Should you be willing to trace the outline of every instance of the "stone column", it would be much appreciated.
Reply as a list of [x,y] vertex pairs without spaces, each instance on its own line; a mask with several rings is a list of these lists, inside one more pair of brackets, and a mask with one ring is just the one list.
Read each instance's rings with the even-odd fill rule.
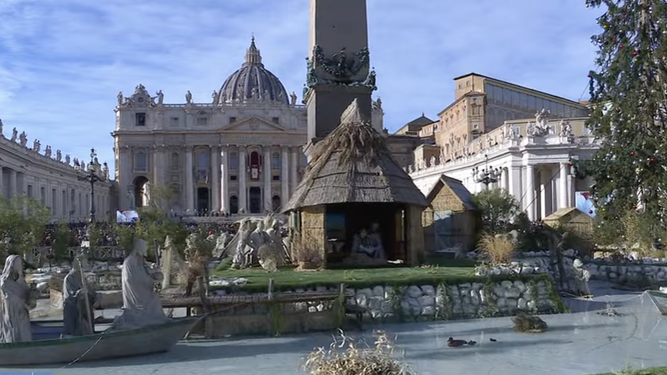
[[14,198],[17,194],[17,173],[14,169],[9,169],[9,187],[8,191],[9,195],[8,198],[10,199]]
[[510,166],[508,170],[509,176],[509,181],[508,192],[518,200],[520,201],[523,194],[523,190],[521,189],[522,183],[522,166]]
[[264,209],[269,212],[272,212],[272,193],[271,189],[272,179],[272,155],[270,146],[265,146],[264,149],[263,166],[262,164],[264,174],[263,179],[263,191]]
[[567,178],[567,200],[568,206],[566,207],[574,207],[575,205],[575,199],[574,194],[575,196],[576,183],[576,179],[572,175],[568,173]]
[[569,207],[568,196],[568,187],[569,167],[568,163],[560,163],[558,187],[558,209],[561,209]]
[[[119,192],[118,203],[120,211],[129,210],[129,202],[127,197],[128,193],[134,194],[132,187],[132,177],[133,161],[131,157],[131,150],[129,146],[121,146],[120,148],[119,167],[120,165],[119,174]],[[76,210],[78,210],[78,205],[76,205]],[[77,198],[75,196],[75,203]],[[74,208],[71,206],[70,210]]]
[[291,154],[291,165],[290,178],[291,176],[290,184],[291,194],[293,194],[297,187],[298,183],[298,175],[299,153],[299,149],[293,146]]
[[526,165],[526,176],[527,180],[526,183],[525,202],[524,207],[526,211],[528,217],[531,221],[535,220],[535,174],[535,170],[533,165]]
[[211,194],[212,198],[212,202],[211,211],[220,211],[220,197],[221,199],[220,186],[221,182],[220,177],[221,168],[220,167],[220,150],[218,146],[211,146],[211,168],[212,190]]
[[289,169],[289,150],[287,147],[283,147],[281,151],[281,173],[280,177],[281,185],[281,205],[285,205],[288,201],[290,197],[290,185],[289,176],[290,178]]
[[185,163],[184,167],[185,167],[186,178],[185,179],[185,193],[186,201],[185,208],[191,212],[192,214],[195,208],[194,195],[193,167],[194,169],[193,160],[193,149],[190,145],[186,147]]
[[238,204],[239,212],[246,211],[247,207],[247,189],[246,185],[247,169],[246,163],[247,153],[245,146],[239,146],[238,153],[238,183],[239,189]]
[[157,147],[156,152],[157,153],[156,162],[153,167],[155,168],[156,172],[156,180],[154,183],[154,185],[166,186],[168,184],[166,172],[167,172],[168,164],[167,150],[165,145],[161,145]]
[[[4,171],[2,166],[0,164],[0,199],[5,199],[6,197],[5,191],[4,176]],[[1,137],[1,133],[0,135]]]
[[229,146],[223,146],[221,150],[220,156],[221,160],[220,165],[220,211],[227,213],[229,212],[229,173],[228,160]]
[[552,212],[551,201],[551,183],[552,171],[550,167],[546,166],[542,166],[540,186],[540,219],[544,219]]

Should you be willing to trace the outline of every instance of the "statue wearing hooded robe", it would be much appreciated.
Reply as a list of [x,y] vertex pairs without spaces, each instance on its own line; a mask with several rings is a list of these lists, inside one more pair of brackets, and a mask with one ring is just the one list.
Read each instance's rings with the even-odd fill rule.
[[160,299],[155,290],[155,285],[163,280],[163,274],[157,269],[148,265],[145,259],[147,255],[147,244],[145,240],[135,239],[132,253],[124,260],[122,270],[122,291],[123,303],[122,314],[116,318],[113,325],[114,329],[138,328],[144,326],[164,323],[168,319],[162,308]]
[[233,258],[232,268],[236,269],[245,268],[250,265],[251,254],[253,250],[249,243],[249,238],[251,234],[250,227],[250,220],[245,220],[240,223],[239,229],[234,239],[228,247],[233,246],[235,247]]
[[78,336],[94,334],[94,313],[93,306],[97,299],[97,295],[92,287],[87,283],[84,289],[84,276],[82,270],[81,260],[74,262],[73,268],[65,277],[63,283],[63,303],[64,335]]
[[2,274],[0,277],[0,342],[7,343],[27,342],[32,340],[32,335],[29,314],[29,310],[35,308],[36,304],[36,290],[27,285],[24,278],[23,271],[23,263],[21,259],[18,255],[10,255],[6,260]]

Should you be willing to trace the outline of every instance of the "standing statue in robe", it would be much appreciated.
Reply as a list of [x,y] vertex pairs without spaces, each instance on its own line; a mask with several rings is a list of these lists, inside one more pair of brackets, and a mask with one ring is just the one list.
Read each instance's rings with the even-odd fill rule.
[[[232,266],[233,269],[245,268],[250,266],[253,248],[249,244],[249,238],[251,234],[249,226],[250,226],[250,220],[244,219],[240,224],[235,239],[235,249]],[[234,244],[233,240],[230,246]]]
[[163,278],[162,273],[154,267],[148,265],[145,259],[147,255],[147,244],[145,240],[135,238],[133,252],[123,261],[122,274],[122,287],[123,305],[122,314],[116,318],[113,325],[114,329],[136,328],[149,325],[161,324],[168,320],[162,308],[160,299],[155,290],[155,284],[160,283]]
[[98,296],[88,283],[84,289],[83,279],[84,277],[82,270],[81,259],[74,262],[72,270],[65,276],[63,284],[63,306],[64,328],[64,335],[78,336],[94,334],[94,315],[93,306]]
[[2,274],[0,277],[0,343],[9,343],[26,342],[32,340],[32,334],[29,314],[29,310],[36,308],[36,299],[37,295],[36,290],[26,284],[23,273],[23,263],[21,259],[18,255],[10,255],[6,260]]

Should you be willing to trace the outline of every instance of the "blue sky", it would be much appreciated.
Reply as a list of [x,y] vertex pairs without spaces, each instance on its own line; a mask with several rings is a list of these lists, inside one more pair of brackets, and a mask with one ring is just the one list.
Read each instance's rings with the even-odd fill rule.
[[[226,77],[239,68],[253,32],[267,68],[280,78],[289,92],[294,91],[300,96],[305,77],[305,57],[308,51],[308,0],[124,0],[102,1],[80,0],[0,0],[0,118],[4,123],[4,135],[10,136],[12,127],[27,131],[31,143],[34,138],[40,139],[43,148],[47,145],[86,160],[91,146],[97,148],[101,159],[113,163],[111,132],[114,126],[114,107],[118,91],[130,94],[138,83],[144,84],[151,93],[161,89],[165,94],[165,102],[183,102],[185,91],[190,90],[196,100],[209,101],[212,90],[218,90]],[[394,130],[423,113],[432,118],[452,101],[454,93],[453,77],[472,71],[575,100],[587,93],[587,73],[593,66],[595,51],[589,37],[599,31],[594,19],[599,12],[585,8],[583,0],[477,0],[464,2],[440,1],[368,0],[369,31],[371,62],[378,74],[378,89],[385,111],[385,127]]]

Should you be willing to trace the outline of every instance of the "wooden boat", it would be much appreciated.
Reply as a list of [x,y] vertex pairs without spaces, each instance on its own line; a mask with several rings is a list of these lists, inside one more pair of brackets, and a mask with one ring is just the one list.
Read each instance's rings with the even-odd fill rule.
[[164,323],[135,329],[121,330],[107,330],[93,335],[59,338],[63,328],[52,322],[44,324],[37,323],[33,325],[37,340],[29,342],[13,343],[0,343],[0,367],[13,366],[26,366],[91,361],[145,355],[170,351],[194,326],[202,317],[187,317],[174,319]]
[[662,315],[667,316],[667,294],[659,291],[647,291],[645,292],[649,297],[650,299]]

